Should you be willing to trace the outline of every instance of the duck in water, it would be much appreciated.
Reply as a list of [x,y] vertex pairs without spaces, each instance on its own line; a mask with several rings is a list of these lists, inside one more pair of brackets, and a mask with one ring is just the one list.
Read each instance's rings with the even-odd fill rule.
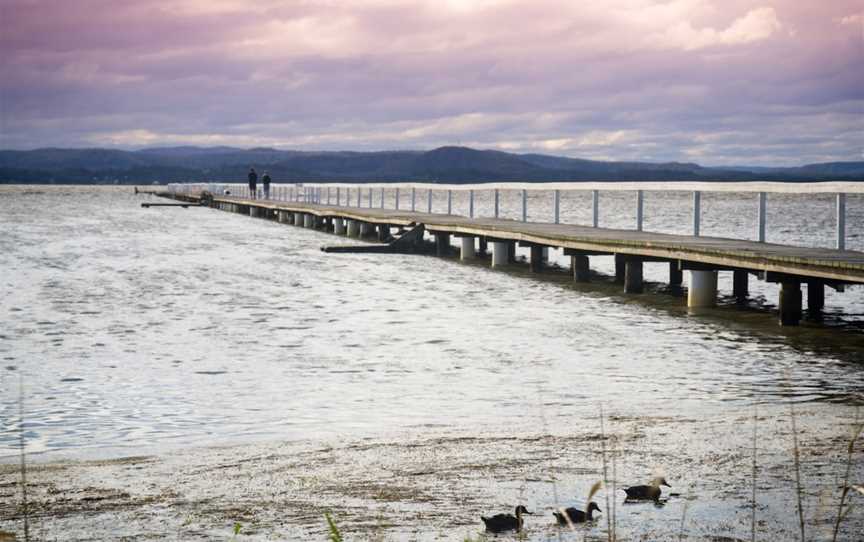
[[570,507],[566,509],[559,509],[559,511],[553,513],[559,525],[564,526],[575,523],[580,523],[594,520],[593,511],[602,512],[596,503],[592,501],[588,506],[587,513],[574,507]]
[[635,501],[651,500],[655,501],[659,500],[661,493],[660,485],[661,485],[671,488],[664,477],[658,477],[651,481],[651,485],[642,485],[629,487],[623,489],[627,494],[626,500]]
[[523,524],[523,514],[531,515],[524,505],[518,505],[515,509],[515,516],[512,514],[498,514],[491,517],[486,517],[480,516],[485,525],[487,531],[496,533],[514,530],[521,531]]

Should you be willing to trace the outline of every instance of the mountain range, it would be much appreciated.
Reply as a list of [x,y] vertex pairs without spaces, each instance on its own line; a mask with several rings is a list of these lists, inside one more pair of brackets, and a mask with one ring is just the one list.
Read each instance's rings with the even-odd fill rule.
[[154,148],[132,151],[99,148],[83,149],[48,148],[22,151],[0,149],[0,184],[24,183],[89,184],[138,184],[211,181],[244,182],[250,165],[260,173],[268,171],[275,182],[329,181],[426,182],[456,183],[517,181],[524,182],[579,181],[823,181],[831,180],[864,181],[864,162],[835,162],[812,164],[799,167],[704,167],[694,163],[664,162],[598,161],[539,154],[519,154],[451,146],[424,151],[336,152],[307,152],[267,148],[201,147],[182,146]]

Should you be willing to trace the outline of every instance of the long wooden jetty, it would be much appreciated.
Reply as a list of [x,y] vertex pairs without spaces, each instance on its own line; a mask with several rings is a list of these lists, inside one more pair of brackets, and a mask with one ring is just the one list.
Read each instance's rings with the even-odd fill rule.
[[768,282],[779,283],[779,320],[782,325],[798,325],[803,316],[802,283],[807,285],[807,317],[819,319],[824,306],[824,289],[829,286],[841,292],[847,285],[864,284],[864,252],[821,248],[810,248],[726,238],[667,234],[551,223],[522,222],[508,219],[478,218],[400,210],[336,206],[302,202],[253,199],[227,195],[188,193],[163,192],[163,196],[189,202],[202,203],[214,208],[359,238],[375,237],[382,242],[391,240],[392,229],[421,227],[434,236],[434,252],[443,256],[451,252],[451,236],[460,238],[460,258],[469,259],[491,252],[491,265],[495,267],[514,263],[516,245],[530,248],[530,270],[539,272],[545,264],[549,248],[560,248],[570,257],[573,279],[582,282],[590,280],[590,256],[615,256],[615,281],[622,283],[625,293],[641,293],[643,289],[643,262],[667,262],[669,266],[669,285],[680,287],[684,270],[690,273],[687,301],[690,308],[712,307],[717,303],[717,272],[733,272],[733,296],[742,300],[748,296],[748,282],[751,275]]

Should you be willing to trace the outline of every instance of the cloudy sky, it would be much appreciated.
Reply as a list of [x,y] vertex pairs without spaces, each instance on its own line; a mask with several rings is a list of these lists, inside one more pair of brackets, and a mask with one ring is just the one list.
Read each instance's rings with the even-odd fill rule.
[[252,0],[0,0],[0,63],[1,149],[27,149],[47,146],[136,148],[177,144],[257,146],[310,150],[428,149],[453,144],[518,152],[539,152],[585,158],[694,161],[704,164],[798,165],[809,162],[864,159],[864,18],[861,0]]

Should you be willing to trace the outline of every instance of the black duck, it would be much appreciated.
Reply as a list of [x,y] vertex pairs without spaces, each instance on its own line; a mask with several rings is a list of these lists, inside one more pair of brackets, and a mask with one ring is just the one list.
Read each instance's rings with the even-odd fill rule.
[[487,531],[494,532],[503,532],[512,530],[521,531],[523,524],[522,514],[531,514],[524,506],[520,505],[515,508],[515,516],[511,514],[498,514],[491,517],[486,517],[480,516],[485,525]]
[[571,523],[580,523],[594,520],[593,513],[594,511],[601,512],[601,510],[595,502],[591,502],[588,507],[587,513],[576,508],[572,507],[553,513],[559,525],[565,526]]
[[662,476],[653,480],[650,485],[642,485],[629,487],[623,489],[627,494],[627,500],[651,500],[656,501],[660,498],[661,492],[660,486],[662,485],[671,488],[671,487]]

